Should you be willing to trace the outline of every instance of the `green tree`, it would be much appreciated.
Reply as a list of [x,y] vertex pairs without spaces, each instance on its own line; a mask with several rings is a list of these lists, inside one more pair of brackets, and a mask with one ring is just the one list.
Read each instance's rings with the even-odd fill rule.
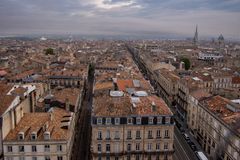
[[45,50],[45,54],[48,55],[54,55],[54,50],[52,48],[48,48]]
[[190,60],[187,58],[182,58],[181,61],[184,62],[185,66],[185,70],[189,70],[191,65]]

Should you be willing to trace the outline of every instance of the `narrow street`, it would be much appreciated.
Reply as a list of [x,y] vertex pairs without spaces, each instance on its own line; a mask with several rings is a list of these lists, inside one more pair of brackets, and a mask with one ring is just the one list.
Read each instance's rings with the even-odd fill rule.
[[[173,156],[173,160],[197,160],[197,158],[195,154],[186,141],[183,137],[183,136],[176,126],[174,129],[174,145],[175,151]],[[151,82],[155,81],[153,80],[152,80],[150,75],[148,75],[148,73],[147,69],[139,60],[139,58],[136,53],[135,53],[129,49],[129,51],[132,55],[133,59],[135,63],[138,67],[146,79],[147,78]],[[156,91],[156,86],[155,86],[152,84],[154,88]]]
[[90,72],[88,73],[90,73],[86,84],[86,93],[83,98],[82,104],[78,114],[75,132],[75,138],[73,147],[72,152],[72,160],[88,160],[90,159],[91,133],[91,113],[92,99],[92,95],[94,76],[94,71]]

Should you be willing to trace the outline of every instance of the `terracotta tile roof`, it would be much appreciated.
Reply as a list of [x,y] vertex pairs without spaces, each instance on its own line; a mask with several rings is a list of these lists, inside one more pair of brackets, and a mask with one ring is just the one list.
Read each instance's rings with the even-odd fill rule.
[[99,82],[95,84],[94,90],[104,90],[113,89],[114,87],[113,82]]
[[209,93],[205,91],[200,89],[201,90],[197,90],[190,93],[190,95],[197,99],[197,100],[201,100],[203,98],[209,97],[212,95],[210,94]]
[[76,103],[79,95],[80,95],[80,89],[76,88],[63,88],[65,89],[57,90],[57,89],[52,91],[52,93],[54,96],[54,100],[56,100],[62,103],[66,103],[66,100],[68,100],[70,104],[70,105],[75,106]]
[[7,94],[13,86],[14,85],[11,85],[0,83],[0,103],[1,101],[0,106],[0,116],[4,113],[11,104],[13,100],[14,100],[16,96],[11,95],[7,95]]
[[232,79],[232,83],[235,84],[240,84],[240,76],[236,77],[233,77]]
[[62,109],[55,107],[56,108],[52,108],[52,120],[51,118],[51,114],[50,112],[44,113],[45,112],[39,113],[26,113],[17,125],[15,129],[11,130],[7,136],[4,140],[5,141],[17,141],[18,135],[18,133],[24,131],[28,130],[29,131],[25,133],[25,137],[24,141],[28,141],[31,140],[30,137],[31,133],[40,130],[37,140],[41,140],[40,141],[44,139],[43,137],[44,129],[43,129],[45,124],[49,124],[46,130],[47,131],[51,132],[51,140],[66,140],[70,138],[70,131],[69,129],[61,128],[61,122],[64,118],[64,116],[68,116],[72,114],[71,113],[63,109]]
[[[93,102],[94,109],[93,114],[96,116],[108,116],[115,117],[133,115],[172,115],[172,113],[164,101],[160,98],[156,96],[140,97],[139,98],[139,102],[133,104],[130,97],[126,95],[127,96],[119,97],[112,97],[105,95],[104,96],[100,96],[95,98]],[[153,102],[156,106],[156,110],[154,111],[152,110],[152,106]]]
[[[240,118],[240,112],[234,112],[227,108],[226,106],[231,104],[230,100],[220,96],[213,96],[203,101],[203,105],[204,103],[206,107],[215,114],[226,123],[232,127],[234,127],[239,126]],[[234,129],[240,131],[240,127]]]
[[117,82],[118,89],[121,91],[126,91],[126,88],[134,88],[133,83],[134,82],[130,79],[125,80],[121,79],[118,79]]

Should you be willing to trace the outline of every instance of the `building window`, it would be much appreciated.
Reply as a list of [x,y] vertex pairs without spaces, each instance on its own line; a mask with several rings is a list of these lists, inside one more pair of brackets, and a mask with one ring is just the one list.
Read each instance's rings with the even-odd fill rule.
[[136,160],[140,160],[140,155],[136,155]]
[[57,151],[60,152],[62,151],[62,145],[57,145]]
[[110,140],[110,130],[107,130],[106,133],[106,140]]
[[120,118],[115,118],[115,124],[118,125],[120,124]]
[[158,155],[156,155],[156,160],[160,160],[160,156]]
[[31,140],[36,140],[37,138],[36,133],[32,133],[31,136]]
[[45,160],[51,160],[49,156],[45,156]]
[[24,146],[19,146],[19,152],[24,152]]
[[147,160],[151,160],[151,155],[148,155],[148,156]]
[[127,160],[131,160],[131,155],[127,155]]
[[161,134],[160,130],[157,130],[156,135],[156,137],[157,139],[161,138]]
[[168,143],[164,143],[164,150],[168,150]]
[[12,152],[12,146],[7,146],[7,152]]
[[50,145],[45,145],[44,148],[45,153],[46,152],[50,152]]
[[100,125],[102,124],[102,118],[97,118],[97,124]]
[[137,117],[136,120],[136,124],[140,125],[141,123],[141,117]]
[[106,118],[106,125],[110,125],[111,123],[111,118]]
[[49,140],[50,138],[50,132],[45,132],[44,135],[44,140]]
[[168,155],[166,153],[164,156],[164,160],[168,160]]
[[170,124],[170,119],[172,118],[168,117],[165,117],[165,124]]
[[18,136],[18,140],[24,140],[24,133],[19,133]]
[[110,144],[106,144],[106,152],[110,152]]
[[115,131],[115,139],[120,139],[119,131]]
[[136,143],[136,151],[140,151],[140,143]]
[[110,160],[110,157],[108,156],[106,156],[106,160]]
[[25,160],[25,157],[21,156],[20,158],[19,156],[19,160]]
[[136,133],[136,139],[141,139],[141,134],[140,130],[137,130]]
[[150,143],[148,143],[147,148],[148,151],[151,151],[152,149],[152,144]]
[[148,130],[148,139],[152,139],[153,138],[152,134],[152,130]]
[[162,124],[162,117],[157,117],[157,124]]
[[127,139],[131,139],[132,138],[131,135],[131,130],[128,130],[127,133]]
[[98,131],[98,135],[97,140],[102,140],[102,132],[100,131]]
[[101,152],[102,148],[101,150],[101,144],[98,144],[97,147],[98,152]]
[[37,160],[37,157],[32,157],[32,160]]
[[148,124],[153,124],[153,120],[154,118],[153,117],[149,117],[148,122]]
[[115,160],[119,160],[119,157],[117,156],[115,156]]
[[127,151],[131,151],[131,144],[128,144],[127,147]]
[[167,130],[165,130],[165,135],[164,136],[165,138],[169,138],[169,131]]
[[58,156],[57,159],[58,160],[63,160],[63,157],[62,156]]
[[32,152],[37,152],[37,147],[36,146],[32,146]]
[[127,118],[127,124],[132,124],[132,118]]
[[156,146],[156,150],[159,151],[160,149],[160,143],[157,143]]

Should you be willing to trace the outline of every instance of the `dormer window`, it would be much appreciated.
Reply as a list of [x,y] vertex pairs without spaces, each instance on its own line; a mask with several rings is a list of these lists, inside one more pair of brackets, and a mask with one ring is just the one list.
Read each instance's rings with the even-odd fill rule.
[[98,125],[102,124],[102,118],[97,118],[97,123]]
[[162,124],[162,117],[157,117],[157,124]]
[[115,118],[115,125],[119,125],[120,123],[120,118]]
[[149,117],[148,122],[148,124],[153,124],[153,120],[154,118],[153,117]]
[[136,124],[140,125],[141,123],[141,117],[137,117],[136,120]]
[[168,117],[165,117],[165,124],[170,124],[170,119],[172,118]]
[[106,118],[106,125],[110,125],[111,123],[111,118]]
[[24,140],[24,133],[23,132],[19,132],[18,135],[18,140]]
[[132,124],[133,122],[132,118],[127,118],[127,124]]
[[44,140],[49,140],[50,138],[50,132],[45,132],[44,135]]
[[31,140],[36,140],[37,139],[37,135],[36,132],[32,132],[31,136]]

